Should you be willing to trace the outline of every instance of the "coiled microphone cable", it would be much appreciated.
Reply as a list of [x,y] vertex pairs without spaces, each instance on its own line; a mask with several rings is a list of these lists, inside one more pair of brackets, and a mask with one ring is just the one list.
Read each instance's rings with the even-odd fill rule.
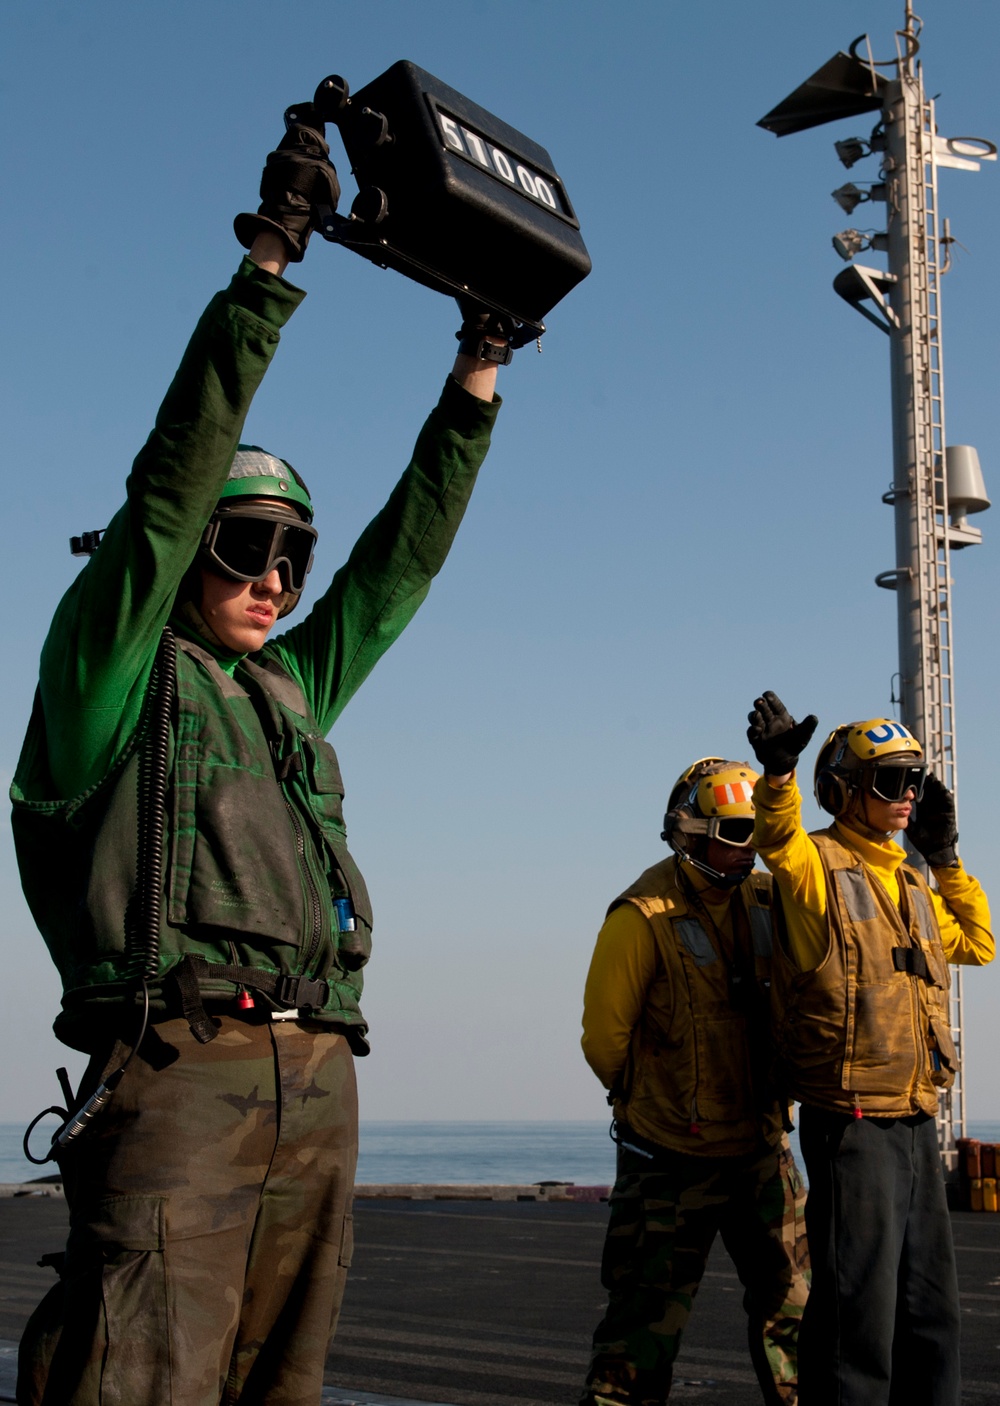
[[[45,1165],[81,1135],[108,1103],[144,1039],[149,1019],[150,999],[148,982],[158,974],[160,926],[162,917],[165,820],[165,805],[168,776],[170,731],[176,683],[176,641],[170,626],[164,626],[148,687],[149,714],[140,765],[140,797],[137,846],[139,906],[137,923],[127,937],[132,957],[132,976],[143,1002],[139,1032],[122,1064],[113,1070],[75,1113],[53,1106],[36,1115],[25,1132],[22,1144],[25,1157],[35,1165]],[[39,1122],[51,1113],[63,1120],[45,1157],[35,1157],[29,1149],[30,1136]],[[66,1071],[61,1068],[57,1073],[69,1106],[72,1102]]]

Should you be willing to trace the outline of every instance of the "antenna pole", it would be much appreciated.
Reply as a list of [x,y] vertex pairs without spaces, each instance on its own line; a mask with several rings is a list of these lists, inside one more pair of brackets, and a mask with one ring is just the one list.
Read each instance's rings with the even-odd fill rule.
[[[980,138],[947,139],[938,134],[934,102],[925,92],[921,64],[914,63],[922,25],[911,0],[905,0],[905,29],[896,31],[896,59],[867,65],[856,51],[866,35],[833,59],[761,119],[759,124],[781,136],[865,112],[880,111],[881,117],[867,144],[856,137],[836,143],[839,158],[847,168],[875,152],[884,152],[878,179],[866,193],[850,183],[833,195],[848,214],[864,200],[886,202],[885,232],[868,235],[851,227],[835,237],[834,248],[851,266],[834,280],[835,291],[889,336],[893,446],[893,485],[882,501],[894,507],[896,565],[876,577],[876,585],[896,591],[901,719],[921,741],[927,762],[953,792],[957,782],[951,567],[952,552],[982,541],[981,531],[967,526],[963,509],[979,512],[989,506],[982,484],[966,483],[957,471],[953,515],[950,509],[945,430],[941,287],[953,238],[940,219],[937,180],[940,167],[977,172],[982,161],[997,161],[997,145]],[[965,1086],[961,966],[953,969],[951,1016],[957,1059],[955,1086],[939,1095],[938,1133],[943,1162],[949,1175],[957,1171],[956,1140],[965,1134]],[[886,251],[888,271],[851,262],[866,248]],[[877,70],[895,69],[891,79]],[[925,867],[914,852],[910,862]]]
[[913,61],[914,44],[917,34],[914,23],[915,18],[912,0],[905,0],[905,15],[903,36],[904,40],[904,50],[900,67],[900,76],[912,77],[914,68]]

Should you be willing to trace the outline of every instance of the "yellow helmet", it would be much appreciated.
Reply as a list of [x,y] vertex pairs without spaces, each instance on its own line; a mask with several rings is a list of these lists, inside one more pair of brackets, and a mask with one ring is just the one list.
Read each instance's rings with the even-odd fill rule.
[[[746,764],[717,757],[706,757],[695,762],[684,771],[671,789],[661,834],[678,856],[688,859],[717,883],[733,884],[733,877],[721,874],[692,851],[698,836],[717,840],[724,844],[749,848],[754,824],[753,788],[760,775]],[[743,882],[745,874],[734,882]]]
[[843,814],[858,791],[867,791],[884,800],[897,801],[912,788],[918,801],[921,797],[927,772],[921,744],[901,722],[881,717],[839,726],[831,732],[818,753],[814,774],[814,790],[818,805],[835,817]]

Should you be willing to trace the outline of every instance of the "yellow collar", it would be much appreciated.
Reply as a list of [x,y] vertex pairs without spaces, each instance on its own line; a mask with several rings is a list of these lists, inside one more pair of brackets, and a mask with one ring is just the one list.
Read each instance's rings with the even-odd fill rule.
[[843,842],[860,856],[864,862],[874,869],[893,874],[906,858],[906,851],[894,841],[890,839],[880,844],[872,841],[845,825],[841,820],[836,820],[834,826]]

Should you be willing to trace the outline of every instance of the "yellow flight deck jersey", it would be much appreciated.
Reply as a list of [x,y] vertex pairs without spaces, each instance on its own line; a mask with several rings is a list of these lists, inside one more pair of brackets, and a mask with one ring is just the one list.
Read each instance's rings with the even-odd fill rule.
[[[826,955],[829,939],[826,881],[817,848],[801,824],[801,793],[794,779],[777,789],[761,776],[754,789],[756,821],[752,843],[774,877],[783,897],[789,954],[802,972],[816,968]],[[996,955],[988,901],[980,883],[959,865],[932,871],[939,891],[931,894],[945,958],[953,964],[985,965]],[[878,879],[895,905],[899,904],[898,868],[906,858],[906,851],[892,840],[877,845],[838,820],[831,827],[842,844],[857,854]]]

